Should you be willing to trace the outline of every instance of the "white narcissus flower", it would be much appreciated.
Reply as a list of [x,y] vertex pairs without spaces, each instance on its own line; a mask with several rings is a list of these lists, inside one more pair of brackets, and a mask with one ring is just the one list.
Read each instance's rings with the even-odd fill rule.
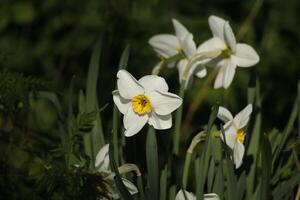
[[[115,173],[111,172],[109,167],[110,163],[109,156],[109,144],[106,144],[101,148],[97,154],[95,164],[95,168],[97,172],[96,175],[98,176],[101,183],[96,187],[96,190],[100,193],[114,199],[118,199],[119,197],[117,186],[115,185],[114,176],[115,178]],[[138,191],[135,185],[126,179],[122,178],[123,183],[131,194],[135,194],[139,192]],[[104,199],[102,200],[106,199],[108,198],[102,198]]]
[[125,70],[120,70],[117,74],[117,84],[118,90],[113,91],[113,99],[120,112],[124,115],[123,121],[125,129],[125,136],[129,137],[134,135],[140,131],[146,123],[150,124],[156,129],[169,129],[172,125],[172,118],[171,113],[179,107],[182,103],[182,99],[178,96],[172,93],[168,92],[168,86],[164,78],[160,77],[156,75],[148,75],[143,77],[137,81],[130,73]]
[[[180,190],[177,194],[175,198],[175,200],[196,200],[196,196],[193,193],[185,191],[183,193],[183,190]],[[210,194],[204,194],[204,200],[220,200],[217,194],[213,193],[208,193]],[[185,192],[185,196],[184,194]],[[186,195],[186,199],[185,197]]]
[[[175,35],[169,34],[162,34],[156,35],[149,39],[149,43],[160,56],[167,59],[178,54],[184,54],[184,58],[178,61],[177,67],[179,72],[179,78],[181,82],[182,77],[190,58],[194,56],[197,52],[196,45],[193,39],[193,34],[188,31],[178,20],[172,19],[173,24],[175,31]],[[186,81],[186,87],[190,83],[194,73],[197,77],[201,78],[205,77],[207,73],[205,68],[200,65],[203,62],[199,62],[194,64],[189,71]],[[172,67],[175,64],[168,65]]]
[[210,39],[201,44],[197,50],[198,53],[209,52],[218,49],[224,51],[221,55],[212,60],[208,65],[219,67],[220,69],[214,84],[214,88],[222,88],[220,87],[228,88],[232,81],[234,77],[235,71],[237,66],[242,67],[251,67],[259,62],[259,57],[255,50],[251,46],[247,44],[241,43],[237,43],[236,39],[230,26],[228,21],[216,16],[210,16],[208,20],[210,28],[214,37]]
[[225,125],[223,126],[225,133],[224,132],[225,137],[225,141],[222,133],[220,136],[222,140],[222,141],[227,143],[226,144],[233,150],[233,158],[236,169],[237,167],[238,169],[241,165],[245,150],[244,146],[245,132],[243,128],[246,126],[250,118],[250,116],[252,112],[252,104],[249,104],[241,111],[234,117],[232,115],[227,109],[223,107],[219,107],[217,117],[225,123]]

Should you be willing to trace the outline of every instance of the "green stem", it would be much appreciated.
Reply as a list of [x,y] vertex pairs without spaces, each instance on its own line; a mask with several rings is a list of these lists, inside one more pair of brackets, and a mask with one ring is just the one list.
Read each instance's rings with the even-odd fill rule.
[[[183,103],[178,109],[176,112],[175,125],[175,133],[173,139],[173,153],[176,155],[180,154],[179,153],[180,136],[181,130],[182,113],[183,111]],[[179,95],[182,99],[182,100],[184,99],[185,81],[182,81],[181,83],[180,92],[179,90]]]
[[118,142],[118,129],[119,113],[117,108],[114,104],[113,111],[113,139],[114,153],[114,157],[117,165],[119,165],[119,159]]
[[183,186],[183,189],[186,189],[188,179],[190,166],[192,155],[192,154],[188,152],[187,151],[184,165],[183,174],[182,182]]

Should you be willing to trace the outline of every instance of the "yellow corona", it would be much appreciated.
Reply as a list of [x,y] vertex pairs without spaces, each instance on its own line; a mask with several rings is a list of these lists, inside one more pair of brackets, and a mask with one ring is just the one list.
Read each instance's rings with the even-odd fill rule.
[[236,140],[240,141],[239,142],[243,144],[245,137],[245,133],[243,129],[239,129],[237,132],[236,136]]
[[131,101],[134,112],[138,114],[139,115],[143,115],[151,112],[152,108],[151,103],[148,97],[142,94],[136,96],[134,96]]

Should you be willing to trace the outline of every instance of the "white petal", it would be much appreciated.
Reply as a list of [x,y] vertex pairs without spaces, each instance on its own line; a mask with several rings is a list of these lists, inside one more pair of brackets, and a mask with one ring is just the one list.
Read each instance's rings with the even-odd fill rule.
[[128,180],[123,178],[122,179],[122,180],[124,184],[130,193],[130,194],[134,194],[138,193],[138,190],[136,186]]
[[126,99],[130,99],[136,95],[144,93],[144,89],[143,88],[138,82],[130,73],[125,70],[119,70],[117,74],[118,79],[117,82],[119,92],[122,97]]
[[225,60],[224,61],[224,66],[221,67],[218,74],[216,79],[215,82],[214,86],[215,90],[217,88],[224,87],[226,90],[229,87],[234,77],[235,73],[236,66],[232,59],[227,59]]
[[99,151],[96,156],[95,164],[95,168],[99,171],[107,171],[109,167],[109,144],[107,144],[103,146]]
[[122,98],[120,95],[118,90],[116,90],[112,92],[113,96],[113,100],[119,110],[122,114],[125,114],[130,106],[130,100]]
[[196,200],[196,196],[194,194],[190,192],[184,191],[186,196],[186,199],[183,192],[183,190],[180,190],[177,194],[175,198],[175,200]]
[[238,43],[236,47],[236,52],[233,58],[234,58],[235,62],[236,62],[237,66],[242,67],[250,67],[258,63],[260,58],[259,57],[255,50],[249,45],[241,43]]
[[240,167],[242,163],[243,158],[245,150],[244,145],[241,143],[237,141],[234,146],[233,153],[234,155],[233,156],[234,162],[236,169]]
[[169,88],[164,78],[161,77],[156,75],[149,75],[142,77],[138,82],[143,86],[146,92],[155,90],[163,92],[167,92]]
[[210,16],[208,20],[210,29],[211,29],[212,33],[214,37],[219,37],[221,40],[225,41],[224,38],[224,28],[225,20],[219,17],[215,16]]
[[203,78],[207,75],[207,71],[205,67],[200,67],[202,68],[198,67],[197,68],[195,71],[195,75],[199,78]]
[[174,19],[172,19],[173,24],[175,31],[175,33],[178,39],[182,41],[183,41],[186,36],[189,32],[178,20]]
[[125,130],[124,134],[126,137],[130,137],[134,135],[140,131],[147,122],[149,117],[146,114],[141,116],[137,114],[133,111],[132,107],[129,107],[129,108],[127,112],[124,116],[123,121]]
[[154,49],[158,54],[165,58],[168,58],[178,53],[179,49],[180,49],[180,45],[177,37],[173,35],[169,34],[159,34],[161,35],[156,35],[151,38],[150,37],[149,43]]
[[233,149],[236,142],[236,135],[237,131],[232,124],[233,123],[229,121],[228,123],[223,126],[225,133],[224,132],[225,136],[225,141],[223,136],[222,132],[220,136],[220,137],[224,143],[226,142],[227,145],[232,149]]
[[152,105],[152,107],[155,113],[159,115],[167,115],[169,114],[178,108],[182,103],[182,99],[178,96],[172,93],[166,92],[153,91],[148,94],[149,95],[145,94],[150,98],[150,101]]
[[233,53],[237,52],[236,51],[236,39],[233,33],[232,29],[229,24],[229,22],[226,22],[224,26],[225,39],[227,44],[230,48]]
[[217,117],[225,123],[227,123],[229,121],[233,120],[233,117],[231,113],[227,108],[220,106],[218,110],[218,112]]
[[218,37],[214,37],[212,38],[207,40],[200,45],[197,49],[197,53],[210,52],[217,50],[225,50],[227,47],[224,41],[222,40]]
[[220,200],[219,196],[217,194],[213,193],[207,193],[209,194],[204,194],[204,200]]
[[253,107],[252,109],[252,104],[248,104],[246,107],[235,116],[233,122],[234,120],[234,123],[237,127],[238,129],[242,128],[246,126],[250,118],[251,112],[252,114]]
[[187,57],[187,58],[191,58],[196,52],[196,45],[193,39],[193,35],[189,33],[188,33],[184,39],[181,45],[181,47],[184,53]]
[[162,130],[171,128],[172,124],[172,118],[171,114],[165,115],[158,115],[154,112],[153,111],[150,115],[148,123],[154,127],[155,129]]

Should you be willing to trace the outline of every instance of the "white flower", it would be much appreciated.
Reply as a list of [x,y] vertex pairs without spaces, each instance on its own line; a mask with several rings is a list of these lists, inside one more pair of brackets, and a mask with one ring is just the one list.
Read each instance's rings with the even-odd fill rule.
[[[101,184],[96,188],[99,192],[104,193],[111,198],[115,199],[119,199],[118,191],[117,187],[116,187],[114,179],[115,175],[114,173],[110,171],[109,166],[110,161],[109,158],[109,144],[106,144],[101,148],[97,154],[95,164],[95,166],[97,173],[96,173],[99,177],[100,181],[102,181],[102,184]],[[138,191],[135,185],[126,179],[122,178],[123,183],[131,194],[135,194],[139,192]]]
[[235,72],[237,66],[242,67],[251,67],[259,62],[259,57],[255,50],[250,46],[246,44],[242,43],[237,43],[231,27],[230,28],[229,22],[219,17],[215,16],[210,16],[208,20],[210,28],[214,37],[204,42],[197,50],[198,53],[205,52],[209,52],[218,49],[224,51],[221,55],[211,61],[211,65],[219,67],[220,69],[214,84],[214,88],[219,88],[221,87],[228,88],[232,81],[234,76]]
[[233,118],[232,114],[227,109],[223,107],[219,107],[218,114],[217,113],[218,118],[222,120],[225,124],[223,127],[225,132],[225,141],[222,133],[220,136],[223,142],[227,142],[226,143],[233,151],[233,157],[234,163],[236,168],[239,168],[241,166],[243,157],[245,150],[243,143],[245,138],[245,132],[243,129],[247,124],[249,120],[250,116],[252,112],[252,104],[249,104]]
[[[181,82],[183,74],[188,63],[190,58],[194,56],[197,52],[196,51],[196,45],[193,39],[193,34],[188,31],[178,20],[172,19],[173,24],[175,31],[175,35],[169,34],[162,34],[156,35],[149,39],[149,43],[159,55],[166,59],[179,54],[184,54],[184,58],[178,61],[177,67],[179,72],[179,79]],[[186,87],[190,83],[194,73],[197,77],[201,78],[205,77],[207,73],[205,68],[199,64],[201,63],[195,63],[189,71],[188,76],[186,80]],[[174,63],[169,66],[174,67]]]
[[[180,190],[177,194],[175,198],[175,200],[196,200],[196,196],[193,193],[185,191],[183,192],[183,190]],[[210,194],[204,194],[204,200],[220,200],[217,194],[213,193],[208,193]],[[184,195],[185,192],[185,196],[186,194],[186,199]]]
[[150,124],[156,129],[169,129],[172,125],[172,118],[171,113],[179,107],[182,103],[182,99],[178,96],[174,94],[168,92],[168,86],[166,82],[163,78],[156,75],[148,75],[143,77],[137,81],[130,73],[125,70],[120,70],[117,74],[118,79],[117,84],[118,90],[113,91],[113,99],[120,112],[124,115],[123,121],[125,129],[125,136],[129,137],[134,135],[140,131],[146,123]]

